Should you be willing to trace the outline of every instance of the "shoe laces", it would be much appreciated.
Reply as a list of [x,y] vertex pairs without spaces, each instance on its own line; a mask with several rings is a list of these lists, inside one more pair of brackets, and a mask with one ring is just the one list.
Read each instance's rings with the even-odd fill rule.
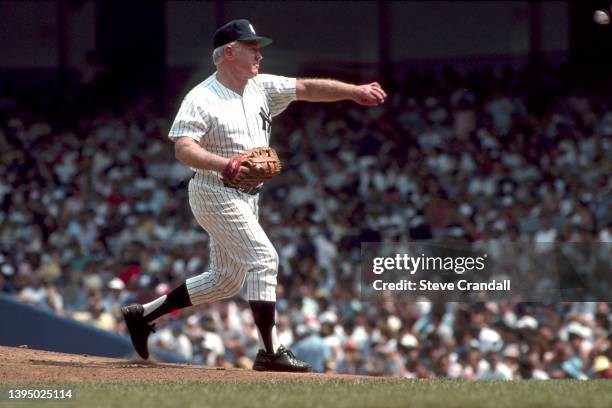
[[281,352],[281,354],[285,354],[289,356],[290,360],[291,359],[294,363],[297,359],[292,351],[288,349],[284,348],[283,349]]

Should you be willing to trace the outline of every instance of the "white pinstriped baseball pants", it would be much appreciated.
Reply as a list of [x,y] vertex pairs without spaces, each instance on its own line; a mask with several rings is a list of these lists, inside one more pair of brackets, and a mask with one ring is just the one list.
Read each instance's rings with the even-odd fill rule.
[[194,305],[211,302],[234,296],[240,292],[245,280],[247,284],[246,296],[247,300],[276,301],[276,289],[279,258],[276,250],[258,222],[258,196],[245,194],[223,186],[219,181],[212,183],[204,177],[197,175],[189,181],[189,203],[195,218],[202,228],[208,232],[210,239],[210,268],[202,274],[187,279],[186,284],[190,299]]

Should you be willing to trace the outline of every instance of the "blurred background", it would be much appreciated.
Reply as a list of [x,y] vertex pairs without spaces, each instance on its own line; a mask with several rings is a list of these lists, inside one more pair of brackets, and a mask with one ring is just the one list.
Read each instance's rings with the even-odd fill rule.
[[[269,184],[261,198],[262,223],[281,256],[277,326],[283,342],[320,371],[419,378],[445,377],[469,379],[567,378],[611,378],[612,313],[607,302],[542,304],[508,301],[477,303],[417,303],[361,302],[359,295],[360,243],[450,239],[496,244],[502,253],[509,242],[610,242],[612,238],[611,200],[612,118],[612,34],[609,2],[177,2],[83,1],[1,1],[0,39],[0,291],[11,316],[1,315],[4,322],[28,315],[29,330],[2,327],[0,342],[6,345],[28,344],[43,348],[96,354],[108,349],[94,339],[112,333],[130,350],[118,308],[125,303],[148,301],[206,269],[208,236],[198,227],[188,208],[186,183],[192,172],[177,162],[167,132],[184,94],[213,72],[211,38],[216,27],[234,18],[249,18],[258,33],[275,39],[264,51],[263,72],[291,76],[325,76],[347,81],[379,81],[390,95],[386,105],[369,110],[350,103],[294,104],[274,122],[272,145],[279,151],[286,172]],[[183,359],[203,364],[249,367],[257,350],[257,334],[246,301],[237,298],[184,311],[162,319],[151,343]],[[49,330],[42,337],[36,328],[58,317],[92,337],[87,352],[68,342],[67,335]]]

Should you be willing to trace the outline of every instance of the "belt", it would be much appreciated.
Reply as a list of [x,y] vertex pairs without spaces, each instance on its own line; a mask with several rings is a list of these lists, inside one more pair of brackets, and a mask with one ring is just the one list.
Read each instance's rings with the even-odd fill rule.
[[263,184],[259,186],[253,187],[242,187],[234,186],[227,184],[220,179],[212,176],[208,174],[204,174],[199,172],[194,172],[192,176],[193,179],[204,180],[208,184],[216,186],[221,186],[233,189],[245,194],[251,195],[255,195],[259,193],[262,189]]
[[227,184],[223,181],[223,185],[228,188],[234,189],[242,193],[250,195],[255,195],[259,193],[262,189],[262,185],[247,188],[245,187],[234,186]]

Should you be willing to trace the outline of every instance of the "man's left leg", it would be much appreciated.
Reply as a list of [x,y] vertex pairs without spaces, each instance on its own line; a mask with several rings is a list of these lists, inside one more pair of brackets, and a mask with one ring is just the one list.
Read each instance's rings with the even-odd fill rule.
[[265,349],[259,349],[252,369],[259,371],[309,372],[312,371],[311,366],[305,362],[298,360],[290,350],[279,344],[274,323],[275,306],[275,302],[255,301],[249,301],[260,336],[261,340],[265,345]]
[[258,331],[262,345],[254,362],[253,369],[260,371],[274,371],[307,372],[311,371],[310,365],[295,358],[292,352],[279,343],[275,322],[276,290],[278,266],[278,254],[264,231],[259,226],[258,233],[260,243],[265,243],[266,250],[261,252],[259,263],[247,273],[246,297],[249,302]]

